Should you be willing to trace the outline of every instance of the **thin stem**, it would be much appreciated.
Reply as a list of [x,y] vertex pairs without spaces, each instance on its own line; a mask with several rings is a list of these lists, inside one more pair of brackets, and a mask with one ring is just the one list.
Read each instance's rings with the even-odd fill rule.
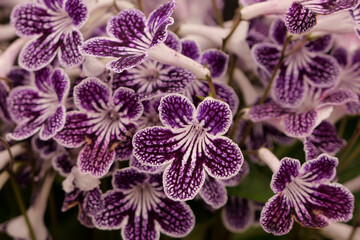
[[241,120],[241,118],[244,113],[243,111],[238,111],[236,117],[234,121],[234,123],[232,127],[229,132],[229,137],[232,139],[234,139],[234,134],[235,136],[236,129],[238,125],[240,120]]
[[234,71],[236,66],[237,56],[235,54],[231,54],[230,57],[228,72],[228,85],[231,86],[232,86],[234,79]]
[[236,12],[236,13],[233,25],[231,30],[227,36],[223,39],[222,46],[222,51],[225,51],[226,47],[227,44],[230,39],[241,22],[242,21],[240,9],[239,8]]
[[143,12],[144,12],[142,1],[143,0],[137,0],[137,5],[139,10]]
[[224,23],[222,15],[217,4],[216,0],[212,0],[212,4],[215,14],[218,24],[222,27],[223,27],[223,23]]
[[287,57],[292,54],[299,50],[300,48],[304,46],[304,45],[309,39],[310,38],[306,37],[304,38],[293,48],[284,56],[284,58]]
[[30,236],[32,240],[36,240],[35,234],[27,214],[25,204],[21,195],[21,193],[18,185],[15,178],[12,168],[14,161],[14,160],[10,147],[6,141],[0,138],[0,142],[4,145],[8,152],[10,157],[10,161],[8,165],[7,171],[8,171],[10,177],[10,181],[13,189],[16,200],[19,206],[21,212],[25,219],[29,232]]
[[345,131],[348,120],[348,119],[349,118],[345,117],[341,120],[340,125],[338,132],[338,136],[341,137],[343,136]]
[[[360,153],[360,147],[357,148],[353,150],[355,151],[352,151],[351,155],[346,159],[346,162],[352,163],[350,162],[354,161],[354,159],[358,158]],[[341,171],[343,169],[342,167]],[[345,162],[344,163],[345,165]],[[340,169],[339,170],[340,172]]]
[[209,88],[210,89],[209,96],[215,99],[217,98],[216,91],[212,80],[211,73],[210,75],[206,75],[206,81],[208,82]]
[[[360,120],[359,118],[357,125],[353,134],[346,145],[344,149],[342,150],[338,156],[338,160],[339,158],[341,160],[345,158],[355,143],[358,138],[360,134]],[[347,165],[351,163],[349,160],[351,158],[348,158],[340,162],[338,169],[340,171],[344,169]]]
[[277,172],[280,167],[280,161],[269,149],[262,147],[258,150],[258,156],[261,160],[267,164],[272,171],[273,173]]

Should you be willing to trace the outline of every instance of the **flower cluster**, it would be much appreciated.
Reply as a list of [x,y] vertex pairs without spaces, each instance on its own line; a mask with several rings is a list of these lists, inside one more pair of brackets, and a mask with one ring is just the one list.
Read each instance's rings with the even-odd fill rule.
[[[231,1],[175,0],[120,1],[104,0],[20,0],[0,2],[0,20],[9,23],[0,26],[0,44],[4,47],[0,56],[0,189],[1,202],[13,188],[22,214],[17,217],[6,211],[0,216],[5,222],[0,225],[0,230],[17,239],[64,239],[69,238],[65,225],[56,226],[56,203],[52,191],[63,192],[61,212],[78,205],[78,222],[85,227],[95,229],[91,233],[79,231],[81,240],[96,232],[98,238],[106,238],[103,230],[121,230],[117,234],[126,240],[160,239],[162,234],[178,238],[194,234],[192,238],[222,238],[221,234],[242,233],[252,226],[262,229],[261,237],[284,235],[294,231],[300,236],[302,230],[310,237],[326,236],[336,226],[351,227],[344,222],[352,221],[354,206],[360,206],[353,194],[360,189],[357,158],[359,154],[360,119],[360,1],[356,0],[238,0]],[[23,199],[22,189],[31,189],[32,197],[30,202]],[[48,197],[53,210],[46,212]],[[352,238],[356,229],[341,238]],[[49,213],[52,225],[43,220]],[[302,226],[293,230],[294,220]],[[316,233],[308,228],[322,229]],[[231,4],[239,7],[231,10]]]

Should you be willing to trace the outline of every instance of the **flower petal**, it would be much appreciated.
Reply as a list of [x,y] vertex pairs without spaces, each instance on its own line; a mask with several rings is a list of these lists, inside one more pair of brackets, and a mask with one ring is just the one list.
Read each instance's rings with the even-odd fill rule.
[[308,41],[305,45],[305,46],[309,51],[314,52],[326,52],[331,48],[332,44],[332,39],[331,35],[326,35],[321,37],[320,37],[313,41]]
[[65,0],[64,8],[68,15],[72,18],[73,24],[75,26],[78,28],[81,28],[85,23],[88,18],[88,14],[89,15],[87,7],[84,1],[82,0],[67,0],[66,2]]
[[291,111],[290,110],[286,108],[281,107],[280,105],[274,102],[270,101],[260,105],[256,105],[252,107],[251,108],[249,112],[252,121],[257,122],[265,120],[274,118],[278,118],[287,114]]
[[54,136],[54,139],[59,143],[64,146],[69,148],[73,148],[78,147],[85,143],[86,131],[87,131],[89,127],[89,123],[88,122],[89,120],[86,114],[75,111],[71,112],[67,112],[66,119],[64,128]]
[[133,212],[129,212],[129,213],[126,226],[122,229],[121,235],[124,240],[131,240],[135,239],[148,240],[159,239],[160,235],[160,232],[153,219],[153,216],[147,214],[142,214],[138,215]]
[[30,119],[36,118],[38,115],[36,109],[39,109],[39,103],[40,97],[38,93],[35,89],[27,87],[16,87],[11,91],[7,100],[8,109],[13,120],[14,120],[18,123],[25,120]]
[[283,45],[286,39],[287,29],[283,20],[281,19],[278,19],[274,20],[270,28],[270,35],[274,41],[278,43],[279,45]]
[[19,58],[19,62],[20,66],[30,71],[37,70],[46,66],[53,60],[57,52],[59,47],[60,47],[61,41],[59,41],[59,37],[55,31],[54,33],[45,36],[45,35],[30,41],[23,47],[20,53]]
[[219,50],[215,49],[209,49],[202,53],[201,59],[200,63],[210,69],[212,78],[216,78],[220,77],[225,74],[227,69],[229,58],[229,56],[223,52]]
[[286,158],[281,159],[280,164],[279,170],[273,175],[271,183],[271,189],[272,189],[274,193],[279,193],[283,191],[285,189],[288,184],[292,182],[294,178],[298,176],[300,167],[300,163],[298,160],[286,157]]
[[328,106],[326,105],[335,106],[340,106],[350,102],[358,102],[358,98],[359,99],[357,95],[353,93],[353,91],[345,89],[338,89],[340,90],[334,89],[336,90],[329,90],[324,93],[321,99],[321,106]]
[[188,205],[183,202],[173,201],[169,199],[164,197],[158,202],[155,215],[155,220],[160,224],[161,232],[172,237],[185,237],[189,233],[190,233],[193,228],[195,224],[195,217],[191,209]]
[[243,163],[243,156],[241,151],[237,144],[235,144],[230,138],[219,136],[210,139],[208,134],[204,146],[204,155],[206,156],[204,162],[206,171],[213,177],[219,179],[226,179],[236,175],[239,171]]
[[49,116],[48,117],[45,121],[40,130],[39,136],[41,140],[48,140],[55,136],[57,132],[61,131],[65,124],[66,118],[66,108],[63,106],[59,106],[61,107],[58,107],[55,113]]
[[323,182],[323,181],[327,180],[332,181],[336,174],[336,167],[338,163],[338,159],[334,157],[332,157],[326,154],[323,154],[316,158],[317,159],[310,160],[304,163],[300,171],[301,175],[301,179],[308,182],[313,183]]
[[10,138],[16,141],[20,141],[25,139],[33,135],[37,132],[38,132],[41,126],[42,122],[33,121],[29,121],[29,122],[20,123],[9,135]]
[[303,1],[302,3],[305,7],[310,9],[316,13],[319,14],[325,15],[333,13],[344,9],[348,9],[354,7],[354,5],[358,2],[355,0],[344,0],[340,1],[326,0],[314,0],[310,1]]
[[[205,180],[205,172],[201,161],[197,161],[195,156],[189,156],[185,159],[177,159],[173,161],[171,165],[166,168],[164,172],[163,179],[164,189],[165,193],[170,199],[183,201],[190,200],[194,198],[201,188]],[[184,156],[181,157],[184,158]]]
[[333,50],[331,55],[335,58],[340,65],[341,67],[345,67],[348,63],[349,61],[349,57],[347,52],[345,48],[340,47]]
[[227,194],[227,192],[225,186],[219,181],[214,179],[214,178],[207,176],[203,185],[199,192],[199,194],[204,201],[208,204],[215,209],[217,209],[225,205],[228,199]]
[[248,228],[253,223],[255,215],[255,211],[250,201],[247,199],[234,196],[230,196],[226,205],[222,210],[221,215],[224,225],[229,231],[239,233],[237,232],[242,232]]
[[166,128],[160,127],[150,127],[139,131],[135,134],[133,140],[134,152],[134,156],[142,163],[156,166],[165,164],[169,162],[174,159],[174,152],[176,149],[176,145],[178,141],[175,134],[170,130]]
[[162,98],[160,103],[159,110],[160,119],[162,123],[166,126],[170,126],[172,128],[182,128],[188,125],[190,125],[194,118],[195,108],[188,98],[178,94],[171,94]]
[[76,106],[81,110],[87,112],[93,113],[97,113],[106,109],[109,102],[110,96],[110,90],[108,86],[97,78],[88,78],[84,80],[74,88],[74,101]]
[[315,127],[320,123],[322,119],[318,122],[320,115],[316,110],[312,110],[307,112],[301,113],[292,113],[285,116],[283,120],[284,129],[286,134],[291,137],[302,137],[309,136],[312,132]]
[[305,66],[306,74],[306,78],[311,85],[321,88],[330,87],[334,86],[337,82],[340,71],[340,67],[336,60],[331,56],[318,54],[310,60]]
[[309,31],[312,27],[316,25],[316,14],[311,10],[305,7],[301,4],[297,2],[293,2],[292,4],[286,13],[285,19],[285,23],[290,33],[295,34],[300,34]]
[[83,43],[83,38],[81,33],[78,30],[74,30],[69,33],[64,35],[64,38],[61,44],[60,49],[59,56],[58,54],[60,64],[64,67],[67,68],[74,67],[79,65],[84,61],[84,57],[80,51],[80,47]]
[[70,82],[69,78],[65,73],[63,69],[59,68],[55,68],[53,72],[52,73],[50,80],[51,82],[51,86],[54,90],[58,98],[59,103],[63,103],[66,99],[70,89]]
[[137,99],[134,91],[130,89],[121,87],[114,92],[113,101],[116,107],[117,106],[121,106],[118,112],[121,113],[121,118],[123,119],[132,120],[136,120],[140,117],[143,112],[143,106]]
[[108,143],[104,141],[98,142],[96,141],[96,137],[90,140],[93,141],[89,144],[86,144],[80,152],[78,156],[78,165],[82,174],[90,173],[93,176],[99,178],[107,174],[115,158],[115,151],[109,148]]
[[116,170],[114,174],[113,175],[112,184],[114,188],[121,190],[127,190],[132,189],[135,185],[140,185],[148,179],[148,174],[139,171],[133,168],[125,168],[127,169],[120,170]]
[[275,235],[283,235],[288,233],[291,229],[293,225],[293,219],[291,216],[291,210],[286,198],[283,195],[279,194],[268,200],[263,209],[261,213],[260,223],[262,227],[266,232],[271,233]]
[[182,54],[196,61],[199,61],[200,57],[200,48],[196,42],[192,40],[186,39],[182,39],[184,40],[181,40],[182,49],[181,52]]
[[3,121],[10,121],[11,119],[10,114],[8,110],[8,105],[6,100],[9,94],[9,90],[10,90],[8,86],[5,82],[5,81],[0,80],[0,119]]
[[228,105],[221,101],[208,97],[199,104],[197,110],[197,115],[196,117],[200,125],[209,133],[213,135],[224,135],[228,130],[232,122],[232,113]]
[[251,51],[253,56],[253,58],[261,67],[265,69],[269,72],[272,73],[272,72],[277,64],[281,55],[281,49],[278,45],[269,43],[260,43],[255,45],[254,45]]
[[17,34],[24,37],[32,36],[40,34],[51,29],[52,26],[48,23],[51,17],[48,12],[44,8],[39,5],[35,3],[27,3],[23,4],[18,4],[13,10],[11,14],[11,22],[14,27]]

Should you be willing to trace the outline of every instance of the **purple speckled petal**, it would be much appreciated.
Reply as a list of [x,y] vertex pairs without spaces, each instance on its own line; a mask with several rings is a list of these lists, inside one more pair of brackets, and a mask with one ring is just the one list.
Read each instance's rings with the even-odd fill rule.
[[61,211],[64,212],[78,204],[79,200],[82,199],[83,195],[83,192],[79,189],[77,188],[72,191],[73,192],[67,193],[65,193],[65,197],[62,206]]
[[283,195],[279,194],[268,200],[261,213],[260,223],[262,227],[266,232],[271,233],[275,235],[283,235],[288,233],[291,229],[293,225],[294,220],[291,216],[291,211],[290,204],[288,204],[287,199]]
[[82,204],[82,207],[85,212],[89,215],[93,215],[97,213],[97,211],[101,210],[103,207],[103,203],[101,197],[102,193],[100,189],[97,187],[87,193]]
[[281,19],[278,19],[274,20],[270,28],[270,35],[274,41],[280,45],[283,45],[285,41],[287,32],[287,29],[283,20]]
[[61,43],[57,40],[59,37],[56,32],[52,34],[40,37],[30,41],[23,47],[20,53],[19,58],[19,62],[20,66],[30,71],[37,70],[46,66],[53,60],[56,54]]
[[148,174],[146,173],[140,172],[137,170],[133,168],[129,168],[121,170],[117,170],[113,175],[112,183],[113,187],[122,190],[127,190],[132,189],[135,185],[140,185],[148,178]]
[[166,38],[167,32],[166,30],[168,25],[169,25],[173,24],[174,20],[170,16],[173,12],[176,7],[177,7],[177,3],[173,0],[163,5],[152,12],[150,14],[148,18],[147,25],[150,35],[153,36],[151,46],[153,46],[159,43],[164,41]]
[[[351,61],[351,65],[360,64],[360,49],[355,50],[352,54]],[[360,4],[359,5],[360,7]]]
[[47,30],[48,30],[52,27],[48,23],[50,16],[46,9],[35,3],[27,3],[23,4],[18,4],[13,10],[11,14],[11,22],[17,34],[21,36],[26,37],[40,34]]
[[56,67],[52,73],[50,80],[51,86],[54,90],[58,98],[59,103],[60,102],[64,102],[66,99],[70,89],[70,81],[69,77],[65,74],[64,70]]
[[274,193],[278,193],[283,191],[286,187],[288,184],[292,182],[294,178],[298,176],[300,167],[300,163],[298,160],[286,157],[281,160],[280,165],[278,172],[275,173],[272,178],[271,187]]
[[228,199],[227,194],[227,192],[225,186],[219,181],[211,177],[207,176],[203,185],[199,192],[199,194],[204,201],[208,204],[215,209],[217,209],[225,205]]
[[29,122],[21,123],[18,125],[17,126],[9,135],[11,138],[12,139],[18,141],[23,140],[33,135],[37,132],[38,132],[41,126],[42,122],[30,121]]
[[204,147],[204,154],[206,157],[204,163],[206,167],[205,168],[209,175],[216,178],[225,179],[229,178],[236,175],[239,171],[243,163],[243,156],[239,146],[230,139],[226,137],[221,137],[219,136],[211,139],[207,136],[206,144]]
[[199,61],[200,59],[200,48],[196,42],[192,40],[184,39],[186,40],[181,40],[182,48],[182,49],[181,53],[186,56],[196,61]]
[[248,175],[250,170],[249,167],[248,163],[245,161],[243,161],[243,165],[241,167],[240,171],[236,175],[232,177],[227,179],[219,180],[221,182],[226,186],[228,187],[235,186],[239,185],[244,178]]
[[37,114],[35,110],[39,107],[38,101],[40,97],[36,89],[31,88],[27,87],[17,87],[12,90],[7,100],[8,110],[13,120],[19,123],[19,122],[37,117]]
[[109,191],[103,195],[103,201],[104,208],[100,211],[94,216],[94,225],[100,229],[108,229],[106,230],[114,229],[118,229],[122,227],[124,222],[123,221],[130,207],[126,198],[126,195],[120,191],[116,190],[111,190],[113,191]]
[[335,90],[330,90],[325,92],[323,95],[321,99],[321,104],[325,105],[329,105],[334,106],[343,105],[349,102],[357,102],[359,97],[350,90],[344,89],[339,89],[341,90],[333,89]]
[[62,66],[66,68],[74,67],[79,65],[83,62],[84,58],[84,57],[80,51],[80,47],[83,43],[83,38],[81,33],[77,30],[74,30],[69,33],[65,35],[60,47],[59,56],[58,54],[59,61]]
[[14,66],[11,70],[9,74],[7,76],[13,83],[13,87],[16,88],[14,87],[29,85],[32,80],[32,74],[28,71],[20,67]]
[[334,155],[345,145],[345,140],[344,140],[337,136],[336,127],[331,123],[326,121],[322,121],[313,131],[311,135],[305,139],[304,144],[304,148],[307,160],[314,159],[324,152],[329,154]]
[[155,219],[160,225],[161,231],[168,235],[172,237],[185,237],[189,233],[190,233],[193,228],[195,224],[195,217],[191,209],[188,205],[183,202],[173,201],[169,199],[164,197],[158,202],[157,206]]
[[348,58],[349,58],[347,51],[345,48],[339,47],[332,51],[332,55],[337,61],[340,65],[340,66],[344,67],[348,64],[349,60]]
[[302,1],[302,5],[307,8],[310,9],[316,13],[319,14],[325,15],[333,13],[344,9],[348,9],[353,7],[358,1],[356,0],[344,0],[340,1],[328,0],[305,0],[307,1]]
[[292,113],[285,116],[283,121],[284,129],[287,135],[291,137],[304,137],[310,135],[318,122],[318,118],[320,117],[317,111],[315,110],[310,110],[310,111],[302,113]]
[[219,50],[215,49],[209,49],[202,53],[201,59],[200,63],[210,69],[212,78],[216,78],[220,77],[225,74],[227,69],[229,58],[229,56],[223,52]]
[[280,105],[276,103],[271,101],[260,105],[256,105],[252,107],[251,108],[249,112],[249,113],[251,120],[257,122],[265,120],[274,118],[278,118],[282,116],[286,115],[291,112],[290,111],[289,109],[281,107]]
[[107,109],[107,105],[109,101],[110,95],[110,90],[108,86],[100,80],[96,78],[88,78],[84,80],[74,88],[74,101],[76,106],[81,110],[87,112],[96,113],[103,110]]
[[113,17],[108,21],[107,28],[107,32],[110,36],[118,39],[126,45],[133,41],[141,41],[142,38],[145,37],[145,18],[144,14],[140,11],[136,9],[127,9],[122,11],[117,15]]
[[64,146],[69,148],[73,148],[78,147],[85,143],[86,133],[89,127],[88,118],[86,114],[75,111],[71,112],[68,112],[66,116],[65,126],[64,126],[62,130],[55,135],[54,138],[57,142]]
[[248,199],[236,197],[237,196],[230,196],[226,205],[221,212],[224,225],[229,231],[234,232],[242,232],[248,228],[254,222],[255,213],[251,203]]
[[177,159],[172,162],[172,164],[165,169],[164,174],[163,181],[165,194],[172,200],[179,200],[183,201],[190,200],[194,198],[201,188],[205,180],[205,172],[201,161],[196,161],[196,156],[185,156],[181,157],[187,159]]
[[61,175],[65,177],[69,174],[71,173],[72,168],[75,164],[67,153],[62,154],[58,155],[52,159],[52,162],[54,169],[58,171]]
[[65,0],[64,8],[68,15],[72,18],[73,24],[75,26],[78,28],[81,28],[85,23],[89,15],[87,7],[84,0],[67,0],[66,2]]
[[10,121],[11,119],[10,114],[8,110],[8,106],[6,100],[9,94],[9,90],[10,90],[8,86],[4,81],[0,80],[0,119],[3,120]]
[[188,125],[190,125],[194,118],[195,108],[188,98],[178,94],[171,94],[162,98],[160,103],[159,110],[160,119],[162,123],[166,126],[170,126],[172,128],[182,128]]
[[50,82],[52,72],[52,68],[50,66],[46,66],[46,67],[34,72],[35,78],[35,86],[41,91],[45,93],[47,93],[51,92],[50,85],[51,87],[51,80]]
[[63,0],[42,0],[43,4],[45,4],[45,6],[51,10],[56,12],[57,11],[63,7],[63,2],[64,4]]
[[313,41],[308,41],[305,45],[305,46],[309,51],[314,52],[326,52],[331,48],[332,44],[332,39],[331,35],[326,35],[321,37],[320,37]]
[[305,66],[306,77],[311,85],[322,88],[334,86],[337,82],[340,71],[340,67],[336,60],[331,56],[318,54],[310,60]]
[[158,227],[156,226],[152,216],[147,214],[142,215],[138,215],[133,212],[129,212],[126,226],[122,229],[121,235],[124,240],[130,240],[135,239],[148,240],[159,239],[160,235],[160,233]]
[[84,174],[89,173],[95,177],[99,178],[107,174],[115,158],[115,151],[110,148],[107,142],[104,141],[100,142],[95,142],[96,138],[90,140],[93,141],[89,144],[86,144],[80,152],[78,158],[78,165],[80,169],[80,172]]
[[199,104],[197,110],[197,114],[196,118],[203,128],[209,133],[213,135],[224,135],[228,130],[232,122],[232,113],[228,105],[221,101],[208,97]]
[[140,171],[151,173],[156,173],[162,170],[162,167],[158,166],[151,166],[140,163],[135,156],[131,156],[129,165],[131,166],[129,167],[133,167]]
[[300,34],[306,32],[316,25],[316,14],[311,10],[305,7],[301,4],[298,2],[293,2],[292,4],[286,13],[285,19],[285,23],[290,33],[295,34]]
[[252,49],[251,50],[253,57],[253,58],[261,67],[265,68],[268,72],[272,73],[275,67],[278,62],[281,55],[281,48],[280,46],[276,44],[266,43],[260,43],[255,45],[254,45]]
[[284,106],[290,107],[294,107],[301,103],[306,96],[304,82],[304,77],[301,71],[299,74],[296,69],[295,71],[287,72],[287,68],[285,66],[281,67],[281,68],[279,73],[275,80],[275,82],[272,90],[274,95],[275,101]]
[[331,181],[335,177],[336,173],[336,167],[338,163],[338,159],[334,157],[332,157],[326,154],[323,154],[313,160],[310,160],[304,163],[300,170],[301,178],[304,181],[311,183],[316,183],[326,181],[326,180]]
[[170,31],[168,31],[167,37],[164,43],[166,45],[172,49],[178,52],[181,52],[182,48],[179,37],[174,33]]
[[120,59],[107,63],[106,67],[116,72],[121,72],[126,69],[129,69],[141,63],[147,59],[147,55],[140,52],[140,53],[135,52],[134,54],[122,54],[125,55],[118,58]]
[[48,141],[42,141],[39,137],[39,135],[35,135],[31,140],[32,147],[34,151],[35,152],[39,154],[42,158],[48,159],[49,157],[53,157],[53,155],[57,153],[61,148],[59,146],[57,142],[52,139],[51,139]]
[[58,107],[55,113],[49,116],[48,117],[45,121],[40,130],[39,135],[40,139],[43,140],[48,140],[55,136],[57,132],[61,131],[65,124],[66,118],[66,108],[63,106],[59,106],[61,107]]
[[162,165],[174,159],[173,153],[176,149],[177,142],[176,135],[172,131],[166,128],[160,127],[150,127],[139,131],[135,134],[133,140],[134,152],[134,156],[142,163],[158,166],[158,165]]
[[143,107],[141,103],[137,100],[135,93],[132,89],[125,88],[119,87],[114,93],[113,99],[113,103],[117,106],[121,106],[118,112],[122,113],[121,118],[124,119],[132,120],[136,120],[140,117],[143,112]]

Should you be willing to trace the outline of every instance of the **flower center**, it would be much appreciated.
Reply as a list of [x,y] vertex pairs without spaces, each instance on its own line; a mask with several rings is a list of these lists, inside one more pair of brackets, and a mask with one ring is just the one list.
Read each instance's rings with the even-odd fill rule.
[[159,74],[158,70],[154,69],[149,69],[146,75],[146,80],[150,82],[154,82],[158,80],[160,73]]
[[118,112],[114,110],[110,110],[107,114],[108,117],[112,120],[116,120],[116,121],[120,120],[120,116]]

